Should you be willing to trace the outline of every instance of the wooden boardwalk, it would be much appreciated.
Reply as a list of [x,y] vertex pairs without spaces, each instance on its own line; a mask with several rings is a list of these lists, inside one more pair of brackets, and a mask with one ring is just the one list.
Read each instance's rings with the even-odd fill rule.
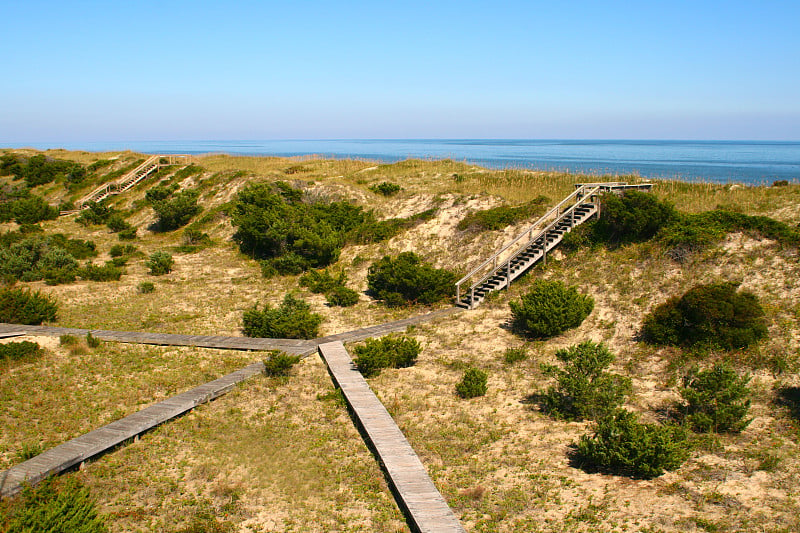
[[67,335],[84,336],[88,333],[97,338],[103,340],[130,343],[176,346],[189,346],[209,348],[241,350],[272,350],[276,349],[295,354],[308,354],[314,352],[316,346],[315,341],[287,339],[274,339],[239,337],[188,335],[103,330],[10,324],[0,323],[0,334],[8,332],[24,332],[29,335],[40,336],[56,336]]
[[48,476],[62,472],[106,451],[160,424],[178,416],[229,391],[238,383],[263,371],[263,363],[255,363],[230,374],[148,407],[126,417],[64,443],[20,464],[14,466],[0,475],[0,497],[9,497],[18,493],[26,483],[34,485]]
[[418,457],[385,408],[371,390],[366,381],[356,369],[342,342],[319,344],[319,352],[325,362],[334,381],[341,389],[353,413],[362,433],[367,439],[383,468],[398,504],[406,516],[413,531],[424,532],[464,532],[463,528],[431,480]]

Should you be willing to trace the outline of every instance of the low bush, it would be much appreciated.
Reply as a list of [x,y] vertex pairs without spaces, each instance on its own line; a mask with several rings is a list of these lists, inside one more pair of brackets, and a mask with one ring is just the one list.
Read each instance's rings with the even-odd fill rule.
[[267,376],[274,377],[279,377],[288,376],[292,367],[300,361],[300,357],[297,355],[292,355],[278,350],[270,351],[270,357],[264,360],[264,372]]
[[462,380],[456,384],[456,393],[461,397],[467,399],[486,395],[487,389],[487,380],[488,376],[486,372],[476,368],[468,368],[464,373]]
[[318,336],[318,330],[323,318],[316,313],[312,313],[308,304],[301,300],[288,293],[279,307],[272,309],[269,304],[265,305],[263,311],[258,311],[257,306],[245,311],[243,318],[243,331],[245,335],[251,337],[275,338],[311,339]]
[[561,282],[536,279],[532,285],[530,290],[520,298],[520,302],[513,301],[509,302],[512,314],[512,327],[515,332],[530,338],[549,338],[560,334],[565,331],[579,326],[593,309],[594,301],[590,296],[578,293],[577,288],[572,286],[567,286]]
[[517,348],[510,348],[506,349],[503,355],[503,359],[506,364],[513,364],[520,361],[527,359],[528,355],[527,349],[524,347]]
[[724,364],[717,364],[713,368],[705,370],[692,369],[684,378],[680,392],[685,404],[681,404],[681,411],[689,425],[698,432],[724,432],[739,433],[751,422],[745,418],[750,406],[749,375],[740,376],[736,371]]
[[100,347],[102,343],[101,339],[98,338],[92,335],[91,332],[88,332],[85,339],[86,341],[87,346],[91,348],[96,348]]
[[203,210],[197,203],[199,196],[199,192],[191,190],[185,190],[158,200],[150,200],[152,207],[158,216],[156,226],[159,231],[171,231],[186,225],[196,215]]
[[615,358],[604,344],[587,341],[556,352],[556,356],[562,363],[562,367],[551,365],[541,365],[545,376],[556,377],[556,384],[538,397],[543,410],[554,417],[569,420],[598,420],[611,414],[620,407],[632,390],[630,378],[605,371]]
[[347,277],[344,271],[340,271],[337,275],[333,275],[326,269],[322,270],[309,270],[300,277],[298,281],[300,285],[308,288],[313,293],[322,294],[327,293],[337,287],[343,286],[346,283]]
[[149,294],[155,292],[155,285],[151,282],[146,281],[140,283],[137,287],[138,292],[142,294]]
[[27,341],[23,341],[19,342],[11,342],[3,344],[0,344],[0,361],[13,361],[37,357],[41,355],[43,352],[42,348],[36,343]]
[[377,194],[380,194],[388,197],[393,195],[399,192],[403,188],[395,183],[385,181],[378,184],[375,184],[369,187],[369,190]]
[[661,200],[653,194],[634,190],[628,190],[621,196],[614,194],[605,194],[602,199],[601,215],[595,227],[595,231],[606,242],[614,243],[639,242],[650,239],[663,228],[679,220],[679,215],[672,204]]
[[101,282],[115,281],[119,281],[123,273],[123,269],[112,262],[109,262],[104,265],[100,266],[89,263],[77,269],[77,275],[85,280]]
[[413,338],[405,335],[388,335],[377,339],[367,339],[363,345],[356,346],[353,350],[356,357],[354,361],[359,371],[366,377],[377,376],[383,368],[403,368],[413,366],[421,350],[420,343]]
[[518,207],[503,206],[474,212],[469,214],[458,223],[457,229],[462,230],[471,229],[480,231],[487,230],[498,230],[525,220],[542,215],[545,211],[545,206],[550,203],[550,199],[544,196],[540,196]]
[[58,303],[45,294],[38,291],[34,292],[28,289],[12,288],[0,290],[0,322],[33,325],[39,325],[43,322],[53,322],[57,319]]
[[1,516],[0,531],[27,533],[41,532],[56,533],[104,533],[108,531],[104,518],[96,508],[96,504],[88,489],[82,485],[73,477],[48,478],[34,487],[27,486],[17,498],[5,504],[6,508]]
[[132,227],[119,213],[115,213],[109,217],[106,224],[110,231],[117,233],[131,228]]
[[134,240],[137,236],[137,230],[134,226],[120,231],[117,235],[120,240]]
[[80,224],[85,226],[94,225],[103,225],[107,223],[112,216],[116,213],[113,209],[109,207],[105,201],[102,201],[98,203],[90,202],[86,208],[81,210],[80,214],[76,217],[75,221]]
[[388,306],[396,306],[408,304],[432,304],[449,298],[453,293],[453,288],[457,277],[455,273],[446,269],[438,269],[422,261],[420,257],[412,252],[403,252],[395,258],[387,256],[372,264],[369,268],[367,279],[369,289],[378,299],[383,300]]
[[128,244],[126,245],[116,244],[111,247],[109,253],[112,258],[130,256],[137,253],[138,249],[136,246]]
[[164,275],[170,273],[174,264],[174,260],[171,254],[165,251],[156,251],[150,255],[149,259],[144,263],[150,271],[150,275]]
[[689,450],[686,432],[682,427],[673,425],[663,425],[639,422],[637,414],[620,409],[614,414],[599,421],[593,435],[583,435],[576,446],[576,458],[581,467],[591,470],[596,469],[602,471],[639,478],[650,479],[661,475],[666,471],[677,469],[688,458]]
[[657,307],[644,318],[642,332],[644,339],[653,344],[683,346],[707,345],[729,350],[747,347],[767,336],[767,329],[763,310],[756,296],[746,291],[736,292],[740,284],[731,282],[724,282],[715,284],[695,286],[680,297],[674,297]]
[[341,307],[348,307],[356,305],[359,299],[359,295],[357,291],[351,289],[343,286],[337,286],[326,292],[326,299],[330,305]]

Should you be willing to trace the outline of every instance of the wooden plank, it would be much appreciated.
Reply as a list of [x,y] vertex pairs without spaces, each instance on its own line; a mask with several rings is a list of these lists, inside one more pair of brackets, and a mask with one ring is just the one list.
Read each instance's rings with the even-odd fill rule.
[[375,453],[386,475],[390,486],[399,506],[406,516],[413,531],[424,532],[464,532],[463,528],[430,478],[418,457],[383,405],[374,394],[361,374],[356,369],[342,342],[331,342],[318,345],[318,349],[329,370],[333,380],[342,391],[363,433],[367,435],[368,442]]
[[18,465],[12,467],[0,475],[0,497],[11,497],[21,490],[24,483],[36,484],[50,475],[62,472],[86,460],[105,452],[118,445],[228,391],[236,384],[263,371],[263,363],[255,363],[223,377],[143,409],[131,415],[68,441]]

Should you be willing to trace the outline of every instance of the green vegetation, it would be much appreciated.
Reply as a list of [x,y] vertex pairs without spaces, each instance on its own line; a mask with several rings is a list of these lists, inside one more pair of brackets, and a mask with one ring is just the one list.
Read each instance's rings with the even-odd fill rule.
[[631,380],[626,377],[605,371],[616,358],[604,344],[587,341],[556,352],[556,357],[562,362],[563,367],[543,364],[542,368],[544,375],[556,378],[556,385],[551,387],[538,398],[543,410],[554,417],[569,420],[599,420],[610,415],[620,408],[631,391]]
[[528,355],[527,348],[523,347],[517,348],[510,348],[506,349],[503,355],[503,359],[505,363],[510,365],[523,360],[527,359]]
[[311,270],[303,274],[299,280],[299,284],[308,288],[312,293],[322,293],[326,295],[328,303],[334,306],[348,307],[355,305],[358,301],[359,296],[357,292],[346,287],[345,284],[347,277],[344,271],[340,271],[335,277],[327,269],[323,270]]
[[256,306],[244,312],[243,319],[243,331],[245,335],[250,337],[273,338],[306,339],[312,339],[318,336],[318,330],[323,318],[318,314],[312,313],[308,304],[289,293],[285,295],[284,300],[278,308],[273,309],[269,304],[265,304],[263,311],[259,311]]
[[684,378],[680,393],[685,403],[681,407],[681,411],[689,425],[698,432],[724,432],[737,433],[741,431],[749,424],[750,420],[745,419],[750,406],[751,393],[748,387],[751,378],[748,374],[740,376],[734,369],[723,363],[706,370],[693,369]]
[[23,179],[26,185],[31,188],[58,180],[65,180],[69,182],[80,183],[86,177],[86,168],[75,162],[49,158],[42,154],[34,155],[27,159],[9,154],[0,157],[0,175],[13,175],[15,180]]
[[98,512],[94,499],[87,488],[82,486],[75,478],[48,478],[34,487],[26,487],[20,496],[8,502],[4,502],[0,508],[0,531],[12,533],[103,533],[109,531],[105,525],[105,518]]
[[713,346],[729,350],[746,347],[756,343],[767,335],[767,330],[763,310],[756,296],[746,291],[736,292],[740,284],[731,282],[724,282],[715,284],[695,286],[680,297],[674,297],[657,307],[644,318],[642,332],[645,339],[650,343],[659,345],[692,346],[698,345]]
[[75,221],[83,226],[96,225],[102,225],[107,224],[112,217],[118,214],[114,209],[108,206],[106,201],[104,200],[100,202],[89,202],[86,208],[82,209]]
[[264,360],[264,374],[271,377],[283,377],[288,376],[292,367],[300,361],[300,356],[296,355],[292,355],[278,350],[272,350],[268,358]]
[[138,292],[142,294],[149,294],[155,291],[155,285],[151,282],[145,281],[140,283],[137,287]]
[[550,199],[544,196],[540,196],[522,205],[516,207],[502,206],[485,210],[476,211],[469,214],[460,221],[456,227],[460,230],[465,230],[470,229],[478,231],[489,230],[498,230],[521,221],[542,215],[545,211],[546,206],[550,203]]
[[20,342],[12,342],[0,344],[0,362],[9,361],[14,361],[32,358],[40,356],[43,352],[42,348],[37,343],[26,341]]
[[43,322],[54,322],[57,317],[58,305],[56,301],[45,294],[38,291],[11,287],[0,291],[0,322],[31,325],[39,325]]
[[459,397],[467,399],[486,395],[487,389],[487,380],[488,376],[485,371],[475,368],[468,368],[464,373],[462,380],[456,384],[456,392]]
[[[304,203],[302,191],[289,187],[286,183],[279,182],[272,186],[261,184],[251,185],[239,192],[231,213],[232,223],[238,228],[233,239],[239,244],[241,251],[255,258],[269,259],[273,268],[280,274],[296,274],[308,269],[324,267],[336,261],[341,249],[350,234],[365,223],[373,221],[372,215],[347,202]],[[274,261],[283,257],[284,261]]]
[[365,243],[382,241],[395,235],[403,229],[414,225],[431,216],[434,211],[425,212],[405,219],[393,219],[377,222],[373,213],[345,201],[304,201],[303,192],[282,182],[277,182],[272,185],[262,184],[251,185],[240,191],[230,213],[232,222],[237,228],[234,238],[242,252],[252,257],[266,260],[261,269],[266,277],[281,274],[299,274],[306,270],[328,266],[338,260],[342,246],[349,242]]
[[652,238],[663,228],[679,220],[679,214],[672,205],[659,199],[650,193],[631,190],[620,196],[613,194],[605,194],[602,199],[601,216],[595,227],[596,234],[602,236],[603,242],[616,243],[639,242]]
[[120,244],[116,244],[110,248],[109,253],[112,258],[121,257],[129,257],[137,253],[138,251],[137,247],[133,245],[129,244],[124,245]]
[[446,269],[438,269],[422,261],[420,257],[412,252],[403,252],[395,258],[385,256],[370,266],[367,278],[368,288],[376,298],[382,300],[389,306],[400,306],[408,304],[433,304],[446,299],[452,295],[455,282],[457,278],[456,274]]
[[354,361],[359,371],[366,377],[373,377],[379,375],[381,370],[385,368],[403,368],[411,366],[415,363],[421,349],[419,342],[414,338],[404,335],[389,335],[376,339],[367,339],[363,345],[356,346],[353,350],[355,357]]
[[188,224],[191,219],[203,210],[197,203],[199,196],[199,192],[194,190],[184,190],[176,193],[174,186],[168,188],[157,186],[147,191],[146,198],[156,213],[157,217],[156,228],[163,232],[175,230]]
[[80,273],[77,260],[97,256],[95,242],[76,239],[68,239],[64,234],[53,234],[48,236],[34,235],[29,237],[22,233],[5,233],[0,241],[0,276],[7,281],[36,281],[44,279],[48,284],[72,283]]
[[538,279],[533,282],[530,290],[517,301],[508,302],[512,312],[512,327],[515,332],[530,338],[549,338],[560,334],[569,329],[578,327],[591,312],[594,306],[594,301],[591,296],[579,294],[576,287],[568,286],[559,281],[553,281]]
[[78,276],[85,280],[101,282],[115,281],[119,281],[124,271],[121,267],[116,265],[112,260],[101,266],[100,266],[89,263],[77,269],[76,272]]
[[679,426],[644,423],[639,422],[637,414],[619,409],[616,413],[599,421],[593,435],[583,435],[576,446],[576,460],[583,468],[599,470],[639,478],[650,479],[661,475],[666,471],[677,469],[688,457],[689,449],[685,430]]
[[380,194],[386,196],[392,196],[402,190],[402,187],[394,183],[385,181],[371,186],[370,185],[369,190],[377,194]]
[[174,260],[171,254],[163,250],[159,250],[152,253],[149,258],[145,263],[151,274],[156,276],[163,275],[170,273],[174,265]]

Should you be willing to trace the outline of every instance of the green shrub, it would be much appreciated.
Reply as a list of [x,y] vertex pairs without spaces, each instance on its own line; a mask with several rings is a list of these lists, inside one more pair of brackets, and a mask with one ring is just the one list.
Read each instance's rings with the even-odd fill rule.
[[386,196],[391,196],[399,192],[403,188],[395,183],[385,181],[378,184],[375,184],[369,187],[369,190],[377,194],[380,194]]
[[150,271],[150,275],[162,275],[170,273],[174,265],[174,261],[172,255],[165,251],[156,251],[150,255],[149,259],[144,263]]
[[80,213],[75,220],[76,222],[85,226],[94,225],[102,225],[107,223],[111,216],[115,214],[115,211],[107,205],[106,201],[102,201],[98,203],[90,202],[86,208],[82,209]]
[[520,361],[527,359],[528,353],[526,347],[520,347],[518,348],[509,348],[505,350],[503,357],[504,362],[507,364],[513,364]]
[[123,269],[111,262],[109,262],[102,266],[100,266],[88,263],[77,270],[77,275],[85,280],[102,282],[115,281],[119,281],[123,273]]
[[348,307],[356,305],[359,299],[359,294],[355,290],[342,286],[335,286],[335,287],[326,292],[326,299],[330,305],[342,307]]
[[114,215],[109,216],[106,225],[112,232],[117,233],[131,228],[131,225],[125,221],[121,214],[117,213],[112,214]]
[[671,224],[679,219],[678,213],[672,205],[667,202],[659,200],[654,194],[632,190],[627,190],[621,197],[614,194],[605,194],[602,199],[601,215],[595,229],[603,238],[606,242],[638,242],[650,239],[662,228]]
[[8,288],[0,291],[0,322],[33,325],[39,325],[43,322],[55,322],[57,315],[58,305],[56,301],[38,291],[33,292],[28,289]]
[[503,206],[477,211],[469,214],[458,223],[457,229],[462,230],[470,229],[482,231],[483,230],[498,230],[525,220],[542,215],[545,211],[545,207],[551,200],[544,196],[540,196],[520,206],[515,207]]
[[37,343],[26,341],[22,341],[20,342],[11,342],[3,344],[0,344],[0,361],[11,360],[18,360],[32,358],[40,356],[43,352],[42,348]]
[[586,419],[597,420],[607,416],[616,411],[623,403],[631,391],[631,382],[629,378],[605,371],[616,358],[603,343],[586,342],[556,351],[556,357],[563,363],[562,367],[543,364],[541,369],[545,375],[556,378],[556,384],[538,397],[543,410],[554,417],[569,420],[581,420]]
[[243,318],[243,331],[245,335],[250,337],[277,338],[311,339],[318,336],[318,330],[322,320],[321,316],[310,311],[310,306],[302,300],[297,298],[287,293],[281,305],[275,309],[266,304],[262,312],[255,307],[245,311]]
[[59,207],[50,205],[42,198],[35,195],[30,196],[16,200],[10,205],[10,209],[16,222],[21,225],[28,224],[36,224],[44,220],[54,220],[59,216],[60,212]]
[[134,240],[137,236],[137,230],[134,226],[121,231],[117,233],[119,240]]
[[79,338],[74,335],[68,334],[64,334],[59,337],[59,346],[75,346],[79,344]]
[[264,360],[264,371],[266,375],[271,377],[288,376],[289,373],[292,367],[300,361],[300,357],[297,355],[293,355],[277,350],[270,352],[270,357]]
[[342,286],[346,283],[347,277],[343,270],[334,276],[326,269],[323,270],[309,270],[300,277],[298,281],[300,285],[308,288],[313,293],[323,294],[331,291],[336,287]]
[[[78,264],[74,257],[65,250],[58,247],[52,247],[45,250],[36,264],[35,270],[31,274],[38,271],[37,277],[44,278],[48,285],[54,285],[64,283],[71,283],[75,280],[78,269]],[[30,279],[30,276],[22,275],[23,278]]]
[[88,347],[93,348],[97,348],[101,346],[102,342],[101,340],[91,334],[91,332],[88,332],[86,336],[86,343]]
[[533,338],[546,338],[558,335],[569,329],[578,327],[591,312],[595,303],[591,296],[579,294],[575,287],[566,285],[559,281],[551,281],[538,279],[534,281],[529,291],[521,297],[519,302],[513,301],[509,302],[512,313],[512,327],[514,331],[522,335]]
[[700,371],[694,369],[685,376],[683,382],[684,386],[679,392],[686,403],[681,406],[681,410],[690,426],[697,431],[706,432],[726,432],[737,433],[743,430],[751,421],[745,419],[750,405],[749,375],[739,376],[736,371],[724,364],[717,364],[713,368]]
[[95,502],[88,489],[74,478],[48,478],[34,487],[26,487],[17,499],[8,504],[7,512],[0,526],[0,530],[17,533],[67,533],[106,533],[105,518],[98,513]]
[[768,335],[763,310],[755,295],[746,291],[736,292],[740,284],[731,282],[724,282],[715,284],[695,286],[679,298],[675,296],[657,307],[643,319],[642,336],[650,343],[660,345],[680,345],[684,346],[707,345],[729,350],[746,347],[755,343]]
[[388,335],[377,339],[367,339],[363,345],[356,346],[353,350],[356,357],[354,361],[359,371],[366,377],[377,376],[383,368],[403,368],[413,366],[421,350],[420,343],[413,338],[405,335]]
[[112,246],[109,252],[110,256],[113,258],[132,255],[138,252],[136,246],[128,244],[126,245],[117,244]]
[[467,399],[486,395],[487,389],[487,373],[477,368],[468,368],[465,372],[461,381],[456,384],[456,393],[461,397]]
[[138,292],[142,294],[149,294],[155,291],[155,285],[151,282],[146,281],[140,283],[137,287]]
[[190,190],[186,190],[174,194],[166,198],[158,200],[151,201],[151,205],[156,213],[158,218],[156,224],[159,231],[170,231],[186,225],[193,217],[203,210],[197,203],[199,196],[199,192]]
[[666,471],[677,469],[688,458],[689,449],[685,430],[679,426],[644,423],[639,422],[636,414],[620,409],[613,415],[600,420],[592,436],[584,435],[576,445],[576,459],[581,466],[588,469],[594,469],[637,478],[650,479],[661,475]]
[[403,252],[393,259],[387,255],[370,266],[367,278],[369,290],[379,299],[384,301],[388,306],[397,306],[411,303],[432,304],[448,298],[453,294],[455,282],[457,278],[456,274],[446,269],[438,269],[422,261],[420,257],[412,252]]

